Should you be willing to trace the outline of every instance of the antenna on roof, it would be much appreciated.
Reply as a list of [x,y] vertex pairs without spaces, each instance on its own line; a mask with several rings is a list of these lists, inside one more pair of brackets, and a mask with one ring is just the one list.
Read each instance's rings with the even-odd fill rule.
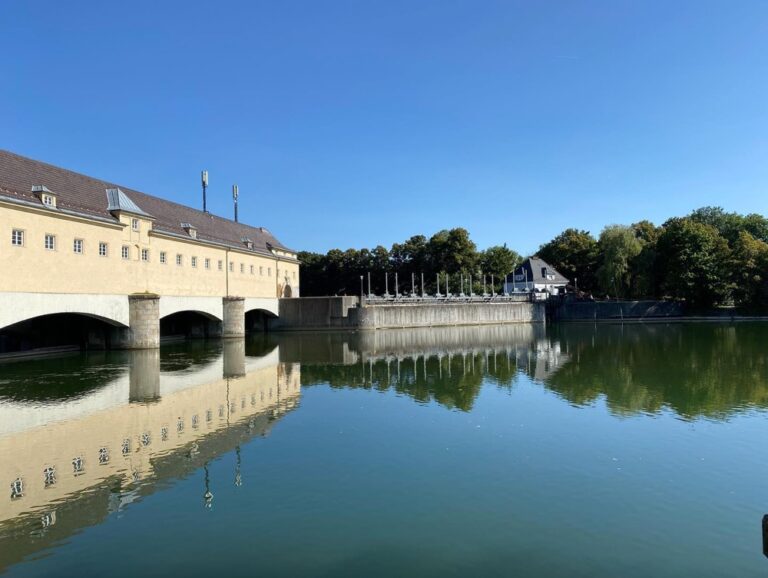
[[238,185],[234,184],[232,188],[232,192],[234,205],[234,218],[235,222],[238,222],[238,202],[239,190]]
[[204,169],[201,173],[201,177],[203,193],[203,212],[207,212],[206,194],[208,183],[208,171]]

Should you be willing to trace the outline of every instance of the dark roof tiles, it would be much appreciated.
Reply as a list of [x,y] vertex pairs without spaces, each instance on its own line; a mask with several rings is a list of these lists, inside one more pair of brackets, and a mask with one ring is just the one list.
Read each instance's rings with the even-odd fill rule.
[[189,238],[187,231],[182,227],[182,223],[188,223],[197,229],[197,240],[227,245],[235,248],[246,249],[243,238],[249,238],[253,243],[253,250],[259,252],[270,252],[270,247],[291,252],[295,252],[284,246],[265,228],[253,227],[150,195],[122,186],[57,167],[0,149],[0,197],[14,198],[20,201],[41,204],[40,199],[32,191],[33,186],[42,184],[58,196],[56,208],[118,222],[109,210],[108,189],[118,189],[128,201],[128,207],[138,207],[140,211],[154,217],[153,230]]

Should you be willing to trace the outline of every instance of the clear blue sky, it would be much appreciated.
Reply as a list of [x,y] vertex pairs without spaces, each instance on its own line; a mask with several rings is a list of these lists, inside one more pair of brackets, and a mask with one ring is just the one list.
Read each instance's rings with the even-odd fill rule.
[[198,207],[200,169],[211,172],[210,207],[218,214],[231,215],[230,186],[240,184],[242,220],[267,227],[292,248],[314,250],[383,245],[454,226],[466,227],[480,247],[504,243],[526,254],[568,226],[598,232],[605,224],[649,218],[657,223],[709,203],[740,212],[768,213],[768,1],[447,1],[151,1],[109,2],[4,0],[0,5],[2,88],[0,92],[0,147]]

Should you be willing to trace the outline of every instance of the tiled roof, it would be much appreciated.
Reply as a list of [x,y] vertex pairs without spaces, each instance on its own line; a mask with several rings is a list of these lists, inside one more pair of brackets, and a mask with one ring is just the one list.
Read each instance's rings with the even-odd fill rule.
[[[540,258],[534,256],[525,260],[522,265],[515,270],[515,275],[520,275],[524,274],[524,270],[527,270],[527,278],[528,282],[547,284],[567,284],[571,282],[561,274],[553,267]],[[549,275],[554,275],[555,279],[545,279],[542,273],[542,268],[546,268]]]
[[[181,223],[190,224],[197,230],[197,239],[247,250],[242,239],[252,240],[254,252],[271,253],[269,247],[295,252],[283,245],[265,228],[253,227],[137,191],[121,185],[87,176],[31,159],[0,149],[0,196],[41,206],[42,202],[32,191],[33,185],[43,185],[56,194],[56,207],[63,212],[69,212],[118,223],[108,208],[116,202],[132,212],[137,208],[154,219],[153,230],[190,238]],[[119,192],[108,193],[108,189],[119,189]]]

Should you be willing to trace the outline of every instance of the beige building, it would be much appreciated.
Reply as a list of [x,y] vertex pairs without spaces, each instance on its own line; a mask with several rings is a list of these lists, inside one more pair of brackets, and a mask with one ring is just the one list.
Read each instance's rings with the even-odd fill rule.
[[155,306],[159,318],[181,311],[198,311],[224,324],[224,334],[242,334],[242,320],[227,318],[227,298],[234,298],[234,318],[256,309],[277,315],[277,299],[299,296],[299,265],[295,251],[285,247],[267,228],[253,227],[155,197],[117,184],[83,175],[0,150],[0,301],[7,314],[0,314],[0,329],[34,317],[60,312],[79,313],[106,320],[118,326],[130,327],[131,308],[127,296],[138,294],[158,295],[159,303],[142,303],[140,317]]

